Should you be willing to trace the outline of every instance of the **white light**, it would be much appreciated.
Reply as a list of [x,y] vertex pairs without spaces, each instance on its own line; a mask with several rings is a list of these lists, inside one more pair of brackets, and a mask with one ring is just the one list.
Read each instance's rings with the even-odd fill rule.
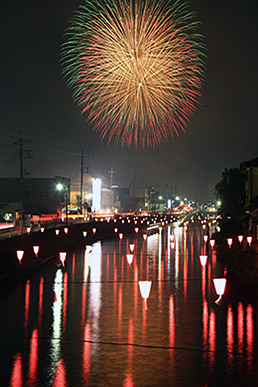
[[152,282],[150,281],[139,281],[140,292],[143,299],[144,299],[145,303],[145,308],[147,311],[147,299],[149,298]]
[[128,263],[130,267],[131,267],[131,266],[133,259],[133,254],[126,254],[127,260]]
[[205,267],[207,263],[207,260],[208,256],[206,255],[201,255],[199,256],[200,262],[202,267]]
[[60,183],[59,182],[56,186],[57,190],[60,191],[63,189],[63,185]]
[[60,260],[63,266],[64,266],[64,261],[65,263],[67,253],[65,252],[60,252],[59,255]]
[[93,179],[92,184],[92,192],[93,198],[92,203],[93,211],[95,212],[100,210],[101,206],[101,180],[99,179]]
[[39,246],[33,246],[33,250],[35,255],[36,255],[36,258],[38,256],[39,248]]

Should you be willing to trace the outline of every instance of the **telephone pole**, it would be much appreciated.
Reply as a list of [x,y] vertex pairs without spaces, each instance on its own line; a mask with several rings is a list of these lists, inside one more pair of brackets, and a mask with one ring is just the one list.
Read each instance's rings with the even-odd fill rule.
[[83,176],[84,172],[83,167],[83,149],[81,152],[81,188],[80,186],[81,190],[81,200],[80,209],[82,215],[83,211],[82,212],[83,205]]
[[33,158],[32,151],[27,149],[23,149],[24,144],[30,142],[30,139],[28,139],[24,138],[23,133],[24,132],[18,132],[19,134],[19,136],[15,145],[18,145],[20,149],[19,150],[20,169],[20,178],[22,182],[24,177],[24,176],[30,174],[24,169],[23,168],[23,163],[24,159],[28,159]]

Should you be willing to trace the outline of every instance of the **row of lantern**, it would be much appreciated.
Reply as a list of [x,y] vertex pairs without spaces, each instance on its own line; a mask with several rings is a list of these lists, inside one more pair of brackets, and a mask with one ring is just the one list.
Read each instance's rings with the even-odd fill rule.
[[[227,242],[230,249],[231,248],[233,244],[233,238],[227,238]],[[248,245],[251,246],[252,240],[252,236],[247,236],[246,240],[247,240]],[[242,243],[244,238],[243,235],[238,235],[238,240],[241,245]]]

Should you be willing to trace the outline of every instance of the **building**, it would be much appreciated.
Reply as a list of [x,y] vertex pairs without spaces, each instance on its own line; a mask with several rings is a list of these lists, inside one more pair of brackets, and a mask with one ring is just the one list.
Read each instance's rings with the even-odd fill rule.
[[12,214],[13,221],[17,218],[18,214],[44,214],[57,213],[59,207],[67,206],[70,202],[70,179],[63,177],[57,176],[53,178],[27,178],[22,181],[18,178],[0,178],[0,214],[4,215],[7,213]]

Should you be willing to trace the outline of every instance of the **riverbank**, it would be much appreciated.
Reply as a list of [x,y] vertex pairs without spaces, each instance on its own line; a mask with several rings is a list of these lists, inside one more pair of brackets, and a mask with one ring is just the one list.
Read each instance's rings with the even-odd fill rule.
[[237,235],[229,235],[233,240],[231,248],[229,246],[227,240],[227,236],[222,233],[217,233],[212,236],[216,240],[217,256],[219,261],[227,265],[228,270],[236,275],[240,278],[251,283],[258,283],[258,255],[253,247],[248,245],[248,244],[245,238],[242,243],[239,242]]
[[[119,220],[110,220],[110,222],[104,221],[82,223],[67,225],[63,225],[59,227],[45,229],[43,233],[40,231],[21,235],[6,239],[0,241],[0,279],[3,279],[16,276],[34,269],[45,262],[50,259],[58,259],[59,252],[64,251],[68,252],[69,250],[92,244],[99,240],[112,237],[118,238],[121,232],[123,235],[135,233],[137,228],[137,233],[147,228],[147,222],[136,221],[137,223]],[[17,250],[25,251],[21,264],[17,258]],[[33,250],[33,246],[39,246],[39,251],[36,257]]]

